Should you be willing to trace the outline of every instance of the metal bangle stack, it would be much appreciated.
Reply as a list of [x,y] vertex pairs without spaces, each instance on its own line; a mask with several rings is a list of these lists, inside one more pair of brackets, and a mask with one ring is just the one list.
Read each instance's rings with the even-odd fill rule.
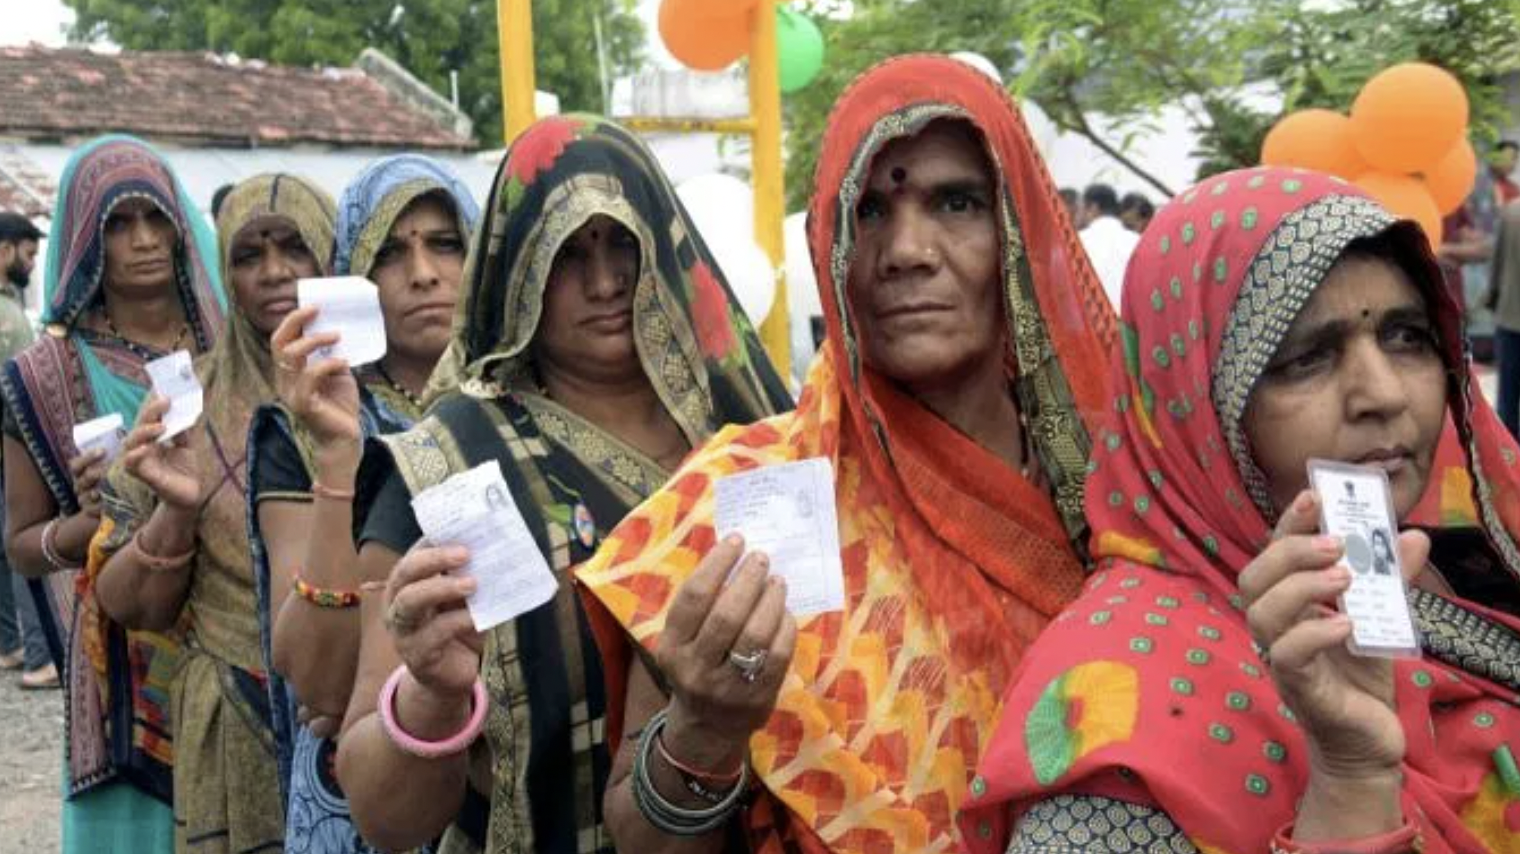
[[671,803],[655,786],[650,770],[651,757],[655,750],[656,742],[667,721],[667,712],[663,709],[652,716],[639,739],[633,765],[633,791],[635,802],[641,813],[652,826],[669,835],[687,837],[700,836],[721,828],[740,807],[749,780],[747,763],[741,767],[738,780],[730,791],[721,801],[703,809],[691,809]]

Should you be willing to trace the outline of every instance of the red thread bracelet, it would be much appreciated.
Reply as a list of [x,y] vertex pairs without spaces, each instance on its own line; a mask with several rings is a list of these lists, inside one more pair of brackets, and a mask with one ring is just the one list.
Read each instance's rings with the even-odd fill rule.
[[663,731],[655,737],[655,745],[661,758],[674,769],[685,776],[702,782],[720,786],[733,784],[740,778],[743,767],[742,763],[731,772],[727,773],[699,770],[679,760],[670,753],[663,740]]
[[1399,829],[1379,835],[1345,840],[1329,840],[1318,842],[1299,842],[1291,839],[1293,824],[1284,825],[1275,835],[1270,846],[1271,854],[1354,854],[1404,854],[1424,851],[1424,841],[1418,827],[1407,820]]

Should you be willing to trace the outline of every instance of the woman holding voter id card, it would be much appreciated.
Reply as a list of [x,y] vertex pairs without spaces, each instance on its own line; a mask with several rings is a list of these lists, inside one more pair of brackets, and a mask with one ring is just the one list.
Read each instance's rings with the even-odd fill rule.
[[1091,424],[1106,406],[1103,339],[1114,331],[1112,314],[1021,118],[1006,93],[980,72],[950,57],[918,56],[884,62],[855,81],[835,106],[825,136],[807,225],[829,334],[794,414],[722,433],[693,457],[669,485],[623,522],[579,576],[592,595],[611,684],[609,736],[619,747],[608,795],[608,821],[621,851],[954,851],[960,847],[953,814],[969,793],[975,762],[998,720],[999,698],[1026,647],[1081,587],[1085,530],[1080,501]]
[[654,157],[634,135],[596,116],[570,115],[542,119],[514,141],[501,167],[472,249],[452,342],[433,378],[429,414],[408,432],[382,437],[367,452],[358,480],[359,576],[389,581],[364,600],[364,635],[351,708],[339,744],[338,775],[364,838],[386,851],[414,847],[443,835],[443,850],[610,852],[600,806],[611,758],[604,737],[607,708],[602,666],[572,584],[568,568],[590,557],[605,532],[662,484],[687,453],[727,422],[748,423],[791,406],[786,392]]
[[148,366],[157,392],[145,403],[106,484],[101,529],[94,542],[89,566],[103,610],[128,627],[183,631],[184,649],[170,687],[174,764],[174,809],[177,851],[226,852],[281,849],[285,839],[258,626],[246,515],[246,444],[250,419],[256,407],[275,398],[269,336],[296,305],[296,280],[321,275],[327,268],[333,243],[333,202],[313,184],[287,174],[270,174],[241,181],[226,197],[218,221],[221,266],[234,303],[226,329],[211,352],[166,374]]
[[[1217,175],[1174,200],[1153,220],[1129,268],[1122,304],[1125,346],[1113,359],[1116,395],[1086,489],[1098,573],[1027,655],[960,821],[975,851],[1436,852],[1514,852],[1520,835],[1520,618],[1520,497],[1515,445],[1478,392],[1465,357],[1460,315],[1445,289],[1426,236],[1341,180],[1298,170],[1259,168]],[[1396,556],[1410,589],[1375,569]],[[1390,550],[1374,541],[1402,527]],[[1403,625],[1407,642],[1380,643]]]
[[360,581],[352,533],[353,489],[364,437],[407,430],[422,414],[419,395],[448,343],[468,244],[480,212],[469,191],[447,165],[416,153],[378,159],[358,174],[338,200],[333,275],[366,277],[356,285],[374,291],[379,303],[369,322],[382,327],[386,351],[379,361],[350,365],[340,354],[325,355],[318,349],[339,342],[337,333],[315,331],[315,322],[328,305],[305,305],[285,318],[271,339],[280,403],[262,406],[254,416],[249,439],[249,523],[275,742],[286,809],[287,850],[318,854],[348,854],[362,850],[333,771],[337,727],[349,702],[360,644]]
[[5,365],[3,377],[7,547],[15,570],[47,581],[33,583],[48,636],[59,671],[67,674],[66,796],[61,814],[63,852],[165,852],[173,848],[167,683],[177,661],[178,641],[173,632],[124,631],[102,614],[81,571],[100,516],[100,484],[150,385],[143,365],[178,348],[198,353],[209,349],[222,329],[223,295],[215,261],[215,236],[162,157],[144,142],[127,136],[106,136],[80,147],[66,166],[50,235],[42,318],[47,333]]

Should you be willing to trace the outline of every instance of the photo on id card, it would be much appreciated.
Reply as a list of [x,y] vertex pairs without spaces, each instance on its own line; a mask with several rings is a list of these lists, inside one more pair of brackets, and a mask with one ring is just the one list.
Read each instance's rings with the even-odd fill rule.
[[1386,472],[1379,468],[1311,459],[1307,464],[1310,482],[1321,503],[1321,528],[1324,533],[1340,537],[1344,543],[1343,563],[1352,571],[1352,586],[1340,597],[1340,609],[1352,619],[1353,631],[1348,643],[1353,654],[1394,658],[1417,657],[1420,653],[1419,637],[1410,611],[1397,548],[1398,526]]

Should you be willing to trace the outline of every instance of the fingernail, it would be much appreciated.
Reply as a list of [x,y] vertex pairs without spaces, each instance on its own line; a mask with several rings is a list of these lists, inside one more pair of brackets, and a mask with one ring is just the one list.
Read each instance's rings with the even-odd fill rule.
[[1343,542],[1341,537],[1333,535],[1322,535],[1314,536],[1313,543],[1313,547],[1318,551],[1328,554],[1337,554],[1343,549]]
[[451,561],[456,562],[464,562],[469,560],[469,551],[463,547],[454,546],[449,548],[446,553],[446,557]]
[[1352,577],[1350,571],[1343,566],[1337,565],[1324,571],[1324,577],[1327,581],[1338,584],[1350,583]]
[[770,577],[769,582],[771,585],[779,590],[784,590],[787,586],[784,577],[776,575]]
[[728,546],[734,548],[738,548],[742,546],[742,539],[740,535],[736,534],[731,534],[724,538],[724,543]]
[[460,580],[458,588],[460,592],[466,595],[473,594],[477,588],[477,581],[473,578],[468,577]]
[[1315,496],[1313,492],[1306,492],[1301,494],[1295,503],[1295,511],[1299,513],[1307,513],[1313,509],[1315,502]]
[[769,571],[768,570],[770,566],[770,561],[767,555],[762,553],[756,555],[756,565],[763,570]]

